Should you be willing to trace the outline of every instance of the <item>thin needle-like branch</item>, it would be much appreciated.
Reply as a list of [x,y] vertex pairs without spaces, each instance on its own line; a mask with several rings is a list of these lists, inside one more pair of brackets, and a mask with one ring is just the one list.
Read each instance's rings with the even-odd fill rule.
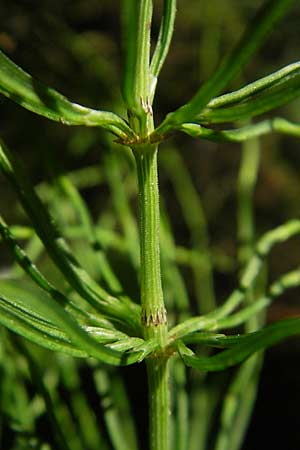
[[176,13],[176,6],[177,0],[164,0],[164,6],[163,15],[160,28],[158,39],[154,53],[151,62],[150,70],[151,74],[151,80],[150,95],[151,103],[154,97],[157,84],[158,77],[167,56],[173,34],[174,25]]

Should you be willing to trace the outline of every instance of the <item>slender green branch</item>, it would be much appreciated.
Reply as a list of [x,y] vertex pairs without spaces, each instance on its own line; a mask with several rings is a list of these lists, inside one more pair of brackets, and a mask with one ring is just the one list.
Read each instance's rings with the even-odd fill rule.
[[164,294],[167,307],[171,306],[171,310],[183,320],[189,316],[189,298],[187,289],[182,275],[176,262],[176,249],[172,231],[167,212],[164,206],[161,213],[161,238],[162,260],[162,264],[164,276]]
[[279,117],[277,118],[269,119],[239,128],[230,130],[214,130],[194,123],[188,124],[183,124],[180,129],[192,137],[205,139],[217,142],[243,142],[249,139],[261,136],[275,132],[292,136],[299,137],[300,135],[300,125]]
[[270,0],[264,4],[250,23],[244,34],[231,53],[228,54],[221,63],[219,67],[215,72],[188,103],[168,115],[161,125],[156,129],[155,134],[163,135],[172,129],[177,128],[183,123],[193,121],[194,117],[203,109],[214,96],[221,92],[226,86],[239,72],[249,60],[254,53],[262,44],[271,30],[280,20],[288,10],[292,3],[292,0]]
[[241,366],[234,377],[225,396],[221,413],[221,427],[217,437],[216,444],[213,450],[239,450],[248,424],[256,396],[257,389],[262,361],[262,354],[259,353],[254,355]]
[[150,97],[152,102],[155,92],[158,77],[167,55],[173,34],[174,24],[176,13],[176,6],[177,0],[164,0],[164,7],[163,16],[160,28],[158,39],[155,50],[152,57],[150,69],[151,71],[151,81],[150,92],[151,96]]
[[[204,210],[200,197],[197,192],[184,162],[184,160],[178,152],[171,148],[169,149],[164,149],[162,161],[173,186],[181,208],[184,219],[189,229],[191,238],[191,243],[193,247],[194,255],[192,266],[195,290],[197,301],[198,313],[206,313],[214,309],[215,305],[215,295],[213,281],[213,270],[209,246],[209,232]],[[188,197],[189,201],[185,201]]]
[[71,450],[66,436],[62,428],[58,418],[55,406],[51,398],[49,391],[43,381],[43,375],[39,365],[36,358],[34,358],[32,353],[23,341],[15,338],[13,343],[24,356],[28,365],[29,372],[31,377],[32,381],[43,399],[47,412],[46,416],[49,423],[49,427],[53,434],[53,437],[58,450]]
[[[179,339],[187,334],[200,330],[213,330],[217,329],[220,320],[229,316],[243,301],[248,292],[253,288],[258,277],[261,272],[265,259],[274,246],[287,240],[296,235],[300,234],[300,220],[292,220],[268,232],[260,239],[255,247],[255,251],[246,266],[241,277],[238,288],[231,293],[223,305],[213,311],[205,316],[194,317],[183,322],[171,329],[169,333],[169,342]],[[297,270],[296,274],[288,278],[288,282],[293,283],[297,278]],[[282,285],[279,284],[277,289]]]
[[109,436],[115,450],[136,450],[138,449],[136,432],[128,403],[127,395],[120,376],[116,372],[108,373],[103,369],[99,369],[94,372],[94,377],[96,388],[101,398],[101,405],[103,410],[104,418]]
[[255,237],[254,224],[253,197],[257,178],[260,159],[260,147],[258,139],[252,139],[243,143],[240,168],[238,179],[238,199],[237,220],[238,238],[240,246],[239,249],[239,259],[242,265],[249,260],[252,255]]
[[31,220],[36,231],[48,252],[49,255],[64,275],[69,284],[86,300],[92,304],[95,308],[106,314],[109,310],[115,316],[117,321],[120,322],[120,317],[124,314],[127,318],[128,327],[132,329],[135,314],[136,323],[134,324],[135,330],[139,330],[138,317],[138,309],[133,302],[129,308],[127,303],[114,297],[108,293],[96,283],[80,265],[71,252],[67,244],[61,236],[48,211],[43,204],[24,173],[22,167],[5,146],[0,144],[0,167],[17,193],[24,208]]
[[298,62],[289,65],[280,70],[254,82],[249,84],[238,90],[213,99],[192,121],[203,124],[213,124],[237,121],[246,120],[277,108],[299,97],[300,93],[300,63]]
[[109,185],[112,197],[112,201],[116,216],[118,218],[124,236],[125,246],[128,255],[134,268],[138,270],[139,260],[139,239],[137,223],[136,219],[132,211],[130,203],[130,196],[129,189],[124,189],[124,177],[120,166],[122,166],[121,152],[116,154],[115,148],[114,151],[109,151],[104,160],[107,180]]
[[[75,439],[78,443],[78,434],[80,434],[81,440],[78,448],[74,446],[74,450],[88,449],[95,450],[108,450],[111,448],[108,444],[106,435],[102,423],[98,420],[91,407],[88,395],[83,388],[84,384],[84,381],[81,375],[81,367],[74,358],[64,358],[62,362],[59,366],[59,374],[62,386],[70,399],[70,412],[76,424],[72,430]],[[60,403],[59,392],[55,389],[53,393],[55,399],[58,404]],[[90,359],[86,364],[92,366],[93,362]],[[70,434],[68,436],[70,439]]]
[[178,343],[178,349],[186,365],[202,371],[217,371],[226,369],[242,362],[258,351],[263,350],[291,336],[299,335],[300,331],[300,318],[296,318],[278,321],[255,332],[244,335],[220,338],[220,341],[226,343],[227,339],[230,343],[230,348],[220,352],[212,356],[197,356],[181,342]]
[[[255,301],[254,300],[247,306],[246,306],[238,312],[226,318],[220,320],[217,325],[215,329],[225,329],[234,328],[244,323],[248,324],[248,328],[252,328],[253,328],[252,332],[259,328],[259,322],[257,318],[259,312],[263,311],[269,306],[271,302],[271,298],[263,297]],[[252,318],[252,326],[250,327],[251,320]],[[250,292],[249,295],[253,293]]]
[[278,70],[271,74],[257,80],[235,91],[222,95],[211,100],[207,106],[206,110],[224,108],[237,104],[268,91],[266,90],[276,86],[282,88],[292,80],[299,75],[300,63],[296,62],[288,65]]
[[126,121],[117,115],[111,112],[94,110],[70,101],[60,93],[38,81],[15,64],[6,56],[0,51],[0,93],[11,99],[30,111],[67,125],[80,125],[101,127],[108,130],[121,139],[131,139],[135,137],[133,130],[129,127]]
[[187,450],[189,443],[189,401],[187,387],[187,372],[186,368],[182,363],[177,357],[172,360],[173,365],[174,383],[174,410],[175,419],[174,442],[174,449],[179,450]]
[[[50,295],[54,301],[60,304],[77,318],[79,317],[85,321],[89,321],[96,322],[97,325],[102,325],[106,323],[104,319],[99,317],[93,317],[86,311],[77,306],[51,283],[44,276],[38,269],[28,256],[18,244],[13,237],[8,227],[0,215],[0,234],[9,247],[13,254],[16,261],[25,272],[39,287]],[[111,323],[109,326],[113,327]]]
[[[296,269],[283,275],[271,284],[267,293],[256,300],[255,303],[245,307],[236,313],[230,316],[213,321],[202,317],[190,319],[191,320],[185,322],[185,327],[180,325],[171,330],[169,337],[173,339],[175,335],[174,331],[178,330],[176,334],[178,338],[183,337],[185,343],[200,343],[208,345],[213,345],[216,343],[215,339],[217,335],[212,336],[211,331],[208,335],[206,330],[212,330],[216,331],[236,327],[248,321],[252,318],[256,318],[257,314],[268,306],[277,298],[290,289],[296,288],[300,286],[300,270]],[[252,332],[259,328],[254,319],[251,324]],[[196,333],[197,321],[198,319],[198,333]],[[186,332],[189,325],[190,331]],[[248,323],[248,329],[250,329],[250,323]]]
[[81,224],[87,240],[96,257],[97,264],[99,265],[101,275],[109,288],[114,295],[118,296],[122,295],[123,289],[107,258],[105,254],[101,249],[101,247],[97,239],[96,231],[88,208],[76,187],[69,178],[63,175],[61,175],[55,179],[63,194],[65,194],[69,199],[78,217],[78,220]]

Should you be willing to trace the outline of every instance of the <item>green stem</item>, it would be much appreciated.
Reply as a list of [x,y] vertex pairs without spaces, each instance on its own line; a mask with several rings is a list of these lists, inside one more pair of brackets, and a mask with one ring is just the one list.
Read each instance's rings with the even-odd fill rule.
[[166,312],[164,304],[161,280],[160,261],[159,224],[159,199],[157,169],[157,147],[152,145],[146,145],[144,146],[138,146],[134,151],[137,167],[139,190],[140,224],[140,255],[141,271],[140,275],[141,281],[141,291],[142,323],[144,331],[144,335],[146,339],[157,336],[159,338],[162,348],[166,341],[167,321]]
[[128,109],[128,118],[131,128],[136,132],[139,137],[146,137],[148,130],[148,118],[151,123],[152,111],[150,100],[150,67],[151,27],[153,4],[153,0],[123,0],[123,21],[125,48],[125,72],[123,82],[123,96]]
[[148,385],[149,399],[149,414],[150,442],[150,450],[169,450],[169,427],[170,405],[169,382],[168,384],[169,376],[168,358],[149,358],[147,362]]
[[[139,190],[140,224],[140,248],[141,268],[140,276],[141,288],[142,324],[145,339],[157,337],[160,343],[161,350],[165,346],[167,338],[167,317],[165,308],[161,281],[160,260],[159,225],[159,199],[157,165],[157,146],[149,145],[138,145],[133,151],[136,159]],[[169,442],[169,408],[168,359],[161,351],[147,359],[150,416],[149,420],[150,430],[150,450],[168,450]]]
[[240,245],[239,252],[239,260],[242,265],[249,260],[253,252],[253,248],[255,239],[255,231],[253,205],[253,197],[257,179],[260,159],[260,145],[258,140],[254,138],[247,141],[243,144],[241,163],[238,179],[238,212],[237,219],[238,237]]

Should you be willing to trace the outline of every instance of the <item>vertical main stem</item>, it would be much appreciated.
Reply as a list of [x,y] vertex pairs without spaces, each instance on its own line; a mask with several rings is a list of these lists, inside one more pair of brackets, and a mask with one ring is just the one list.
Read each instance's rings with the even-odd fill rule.
[[149,413],[150,445],[150,450],[169,450],[169,442],[170,414],[169,371],[168,358],[156,358],[150,359],[150,357],[147,361],[148,389],[149,395]]
[[166,342],[167,324],[166,312],[164,304],[161,280],[160,261],[159,224],[159,198],[157,168],[157,146],[151,145],[140,145],[134,151],[137,167],[139,190],[140,232],[140,257],[141,271],[140,275],[141,289],[142,322],[145,340],[154,337],[159,338],[162,348]]
[[[157,146],[147,144],[137,146],[133,150],[137,166],[139,193],[140,227],[141,288],[142,324],[145,339],[158,338],[161,350],[165,347],[167,336],[167,317],[163,297],[163,293],[161,281],[160,260],[159,225],[159,197],[157,167]],[[147,363],[149,402],[150,450],[169,450],[169,429],[170,399],[168,379],[168,357],[159,351],[148,358]]]

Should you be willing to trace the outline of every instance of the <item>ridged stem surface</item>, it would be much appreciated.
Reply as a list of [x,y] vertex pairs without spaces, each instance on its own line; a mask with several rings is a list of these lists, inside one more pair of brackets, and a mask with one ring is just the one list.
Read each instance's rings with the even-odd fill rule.
[[135,156],[137,167],[139,190],[140,232],[140,247],[141,269],[140,275],[142,316],[141,318],[145,339],[158,338],[162,350],[152,355],[147,361],[149,404],[150,450],[169,450],[169,427],[170,399],[168,379],[169,378],[168,357],[162,353],[167,337],[167,317],[164,304],[161,280],[159,230],[159,199],[157,165],[157,147],[152,145],[142,145],[133,150]]

